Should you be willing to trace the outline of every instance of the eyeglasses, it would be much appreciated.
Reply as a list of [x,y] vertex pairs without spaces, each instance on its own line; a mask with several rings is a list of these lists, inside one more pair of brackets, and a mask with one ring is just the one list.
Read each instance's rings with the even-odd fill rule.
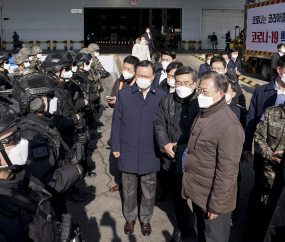
[[185,86],[186,87],[190,87],[195,83],[190,83],[192,84],[188,83],[184,83],[184,84],[183,86],[181,82],[177,82],[175,83],[176,87]]
[[211,70],[214,71],[222,71],[226,68],[218,68],[212,67]]
[[16,131],[9,136],[1,140],[0,141],[1,144],[9,144],[11,140],[13,140],[17,138],[19,139],[20,134],[20,130],[18,128],[17,131]]
[[205,96],[206,96],[210,93],[217,93],[217,91],[213,91],[211,92],[202,90],[201,88],[198,88],[198,94],[202,94],[201,93]]

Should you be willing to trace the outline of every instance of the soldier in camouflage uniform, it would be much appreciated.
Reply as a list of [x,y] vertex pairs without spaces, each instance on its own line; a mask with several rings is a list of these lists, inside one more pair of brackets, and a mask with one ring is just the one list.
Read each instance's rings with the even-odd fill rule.
[[41,59],[43,50],[38,46],[35,46],[31,48],[31,53],[33,57],[33,59],[34,60],[30,61],[31,67],[35,69],[36,71],[44,73],[44,70],[41,65],[42,63]]
[[35,67],[35,63],[33,62],[34,58],[33,59],[32,51],[30,49],[26,48],[22,48],[21,50],[20,48],[19,54],[23,54],[27,56],[28,56],[28,60],[30,64],[29,68],[34,72],[38,72]]
[[[88,79],[92,81],[95,87],[96,88],[97,88],[99,94],[99,98],[94,102],[96,114],[97,114],[100,112],[101,104],[101,96],[100,94],[104,91],[100,77],[98,66],[96,63],[98,59],[94,56],[94,50],[93,52],[88,48],[82,48],[79,53],[82,53],[91,54],[92,58],[90,71],[89,69],[88,73],[89,71]],[[99,122],[96,120],[97,125],[99,126],[103,126],[103,123],[99,121]],[[97,49],[100,47],[96,44],[90,44]],[[99,63],[100,65],[102,64],[100,63]],[[95,62],[95,66],[94,64]]]
[[278,169],[285,146],[285,108],[284,104],[271,107],[265,110],[265,113],[261,116],[261,120],[256,129],[254,139],[255,143],[254,147],[255,151],[264,158],[259,162],[263,162],[263,168],[260,180],[263,190],[261,201],[266,205],[268,201],[270,191],[271,191],[276,174],[276,169]]
[[13,61],[14,64],[19,65],[17,66],[19,67],[14,69],[14,73],[13,78],[20,77],[27,74],[34,72],[34,70],[30,68],[30,66],[29,57],[23,53],[19,53],[15,55]]

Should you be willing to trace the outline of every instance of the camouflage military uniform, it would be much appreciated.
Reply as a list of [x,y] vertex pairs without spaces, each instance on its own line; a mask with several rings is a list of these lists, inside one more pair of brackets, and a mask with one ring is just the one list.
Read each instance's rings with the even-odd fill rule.
[[255,143],[254,146],[255,151],[264,158],[259,162],[263,162],[263,168],[262,173],[260,178],[260,182],[263,188],[263,194],[261,198],[262,202],[266,205],[268,201],[270,191],[271,191],[276,174],[276,170],[280,165],[271,159],[274,152],[279,151],[285,151],[285,137],[284,133],[285,129],[285,108],[283,103],[282,105],[274,106],[269,108],[265,110],[265,113],[261,116],[261,120],[257,127],[254,138]]
[[36,60],[37,53],[38,54],[42,54],[42,50],[39,46],[35,46],[31,48],[31,54],[33,55],[33,59],[34,60],[30,61],[30,65],[32,65],[29,67],[37,72],[45,73],[45,72],[41,65],[42,65],[42,61],[37,58]]
[[[28,62],[29,61],[28,56],[23,53],[20,52],[14,56],[13,63],[19,66],[21,66],[24,62]],[[32,68],[28,67],[30,68],[26,68],[23,70],[19,69],[21,68],[16,68],[12,71],[14,71],[13,76],[15,80],[16,77],[20,77],[22,76],[30,73],[35,72]]]

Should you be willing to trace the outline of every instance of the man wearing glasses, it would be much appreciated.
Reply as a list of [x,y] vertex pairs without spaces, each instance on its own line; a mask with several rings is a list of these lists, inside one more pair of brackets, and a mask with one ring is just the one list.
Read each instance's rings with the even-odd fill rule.
[[242,150],[244,139],[244,132],[239,120],[228,106],[225,97],[228,87],[228,83],[227,78],[223,75],[212,71],[203,73],[200,79],[198,102],[200,110],[196,117],[190,130],[190,134],[184,166],[184,171],[182,185],[182,196],[191,200],[193,204],[193,209],[195,222],[194,226],[198,240],[203,241],[212,242],[216,241],[223,242],[228,242],[230,235],[230,226],[231,212],[236,208],[237,185],[240,157]]
[[[175,82],[175,91],[166,95],[161,102],[154,121],[155,136],[159,148],[162,154],[162,168],[167,171],[167,175],[170,181],[170,192],[173,200],[174,210],[178,228],[173,234],[170,241],[175,242],[181,241],[189,236],[189,219],[187,201],[181,197],[182,180],[183,172],[182,155],[187,146],[190,128],[199,110],[196,89],[198,77],[197,72],[188,66],[182,66],[176,70],[174,74]],[[167,68],[171,66],[175,62],[171,62]]]

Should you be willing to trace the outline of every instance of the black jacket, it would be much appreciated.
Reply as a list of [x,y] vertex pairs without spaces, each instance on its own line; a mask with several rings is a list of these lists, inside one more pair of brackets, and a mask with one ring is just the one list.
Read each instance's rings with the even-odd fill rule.
[[[226,75],[227,79],[232,81],[236,84],[237,90],[237,91],[236,95],[234,99],[236,104],[240,104],[241,106],[246,107],[246,100],[242,90],[239,84],[235,80],[234,75],[230,75],[232,74],[230,72],[228,72],[224,75]],[[229,71],[229,69],[227,70]]]
[[143,35],[146,39],[148,43],[148,46],[150,50],[150,52],[152,52],[151,49],[153,50],[154,48],[153,37],[151,31],[149,34],[151,38],[149,38],[148,33],[144,33]]
[[[199,110],[199,107],[196,93],[193,93],[182,101],[175,92],[166,95],[161,101],[155,118],[154,123],[155,137],[159,148],[162,154],[163,162],[162,166],[164,170],[168,170],[175,173],[181,173],[181,160],[183,151],[186,149],[189,138],[189,134],[191,126]],[[169,143],[177,143],[177,149],[175,158],[177,162],[173,162],[164,151],[163,147]]]
[[281,56],[280,57],[279,52],[276,53],[275,52],[271,58],[271,66],[270,73],[271,77],[275,77],[277,76],[277,72],[276,70],[278,65],[278,61]]
[[244,128],[246,124],[246,118],[247,112],[246,107],[242,106],[238,104],[237,105],[233,99],[232,101],[229,105],[229,106],[233,112],[234,112],[241,123],[242,127]]
[[211,42],[216,41],[218,40],[216,35],[212,35],[211,38]]

